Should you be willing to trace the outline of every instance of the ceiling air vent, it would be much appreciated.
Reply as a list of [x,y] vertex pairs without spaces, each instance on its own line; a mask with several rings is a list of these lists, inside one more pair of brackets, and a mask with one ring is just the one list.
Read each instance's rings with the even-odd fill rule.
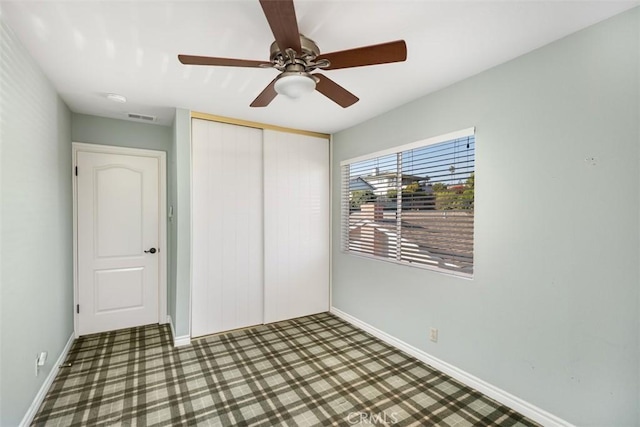
[[155,122],[157,117],[153,116],[135,113],[128,113],[128,118],[130,119],[143,121],[150,122]]

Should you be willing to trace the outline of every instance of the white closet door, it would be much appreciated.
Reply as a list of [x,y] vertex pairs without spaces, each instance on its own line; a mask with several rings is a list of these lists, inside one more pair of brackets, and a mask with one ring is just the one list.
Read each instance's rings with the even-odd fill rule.
[[327,139],[268,130],[264,130],[264,174],[265,290],[265,323],[328,311],[329,304],[329,152]]
[[194,119],[192,125],[192,336],[199,336],[263,323],[263,202],[262,189],[263,169],[262,130]]

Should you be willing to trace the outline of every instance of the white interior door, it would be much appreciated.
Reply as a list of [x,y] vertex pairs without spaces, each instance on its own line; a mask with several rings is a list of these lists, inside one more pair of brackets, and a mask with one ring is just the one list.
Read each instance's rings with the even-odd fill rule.
[[329,150],[328,139],[269,130],[264,130],[264,158],[265,298],[265,323],[278,321],[328,311],[329,303]]
[[262,189],[262,132],[257,129],[202,120],[192,119],[192,336],[200,336],[263,323],[263,212]]
[[77,168],[77,269],[78,335],[105,331],[154,323],[158,323],[159,287],[159,159],[150,157],[78,151],[76,156]]

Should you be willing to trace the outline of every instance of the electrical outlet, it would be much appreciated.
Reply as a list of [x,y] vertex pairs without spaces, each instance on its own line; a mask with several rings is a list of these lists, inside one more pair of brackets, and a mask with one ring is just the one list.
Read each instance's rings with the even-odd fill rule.
[[430,328],[429,339],[433,342],[437,342],[438,338],[438,329],[436,328]]

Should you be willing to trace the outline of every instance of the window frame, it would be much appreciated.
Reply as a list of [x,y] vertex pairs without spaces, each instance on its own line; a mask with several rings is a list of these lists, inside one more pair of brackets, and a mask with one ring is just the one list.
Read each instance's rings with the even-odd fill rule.
[[[402,265],[432,271],[439,273],[464,279],[472,280],[475,274],[475,258],[474,256],[473,272],[471,273],[448,269],[437,266],[394,259],[352,250],[349,249],[348,239],[345,235],[345,226],[348,227],[350,211],[349,203],[344,201],[349,199],[349,186],[345,184],[344,179],[350,180],[344,174],[344,167],[359,162],[376,159],[381,157],[400,154],[407,151],[426,147],[432,145],[467,137],[473,136],[475,139],[475,127],[472,127],[464,129],[389,148],[340,161],[340,173],[341,177],[340,190],[340,210],[341,214],[340,223],[341,252],[348,255],[385,262],[397,265]],[[473,241],[474,253],[475,251],[475,228],[474,226]],[[475,152],[474,155],[474,175],[478,169],[475,166]],[[473,221],[475,225],[475,211]]]

